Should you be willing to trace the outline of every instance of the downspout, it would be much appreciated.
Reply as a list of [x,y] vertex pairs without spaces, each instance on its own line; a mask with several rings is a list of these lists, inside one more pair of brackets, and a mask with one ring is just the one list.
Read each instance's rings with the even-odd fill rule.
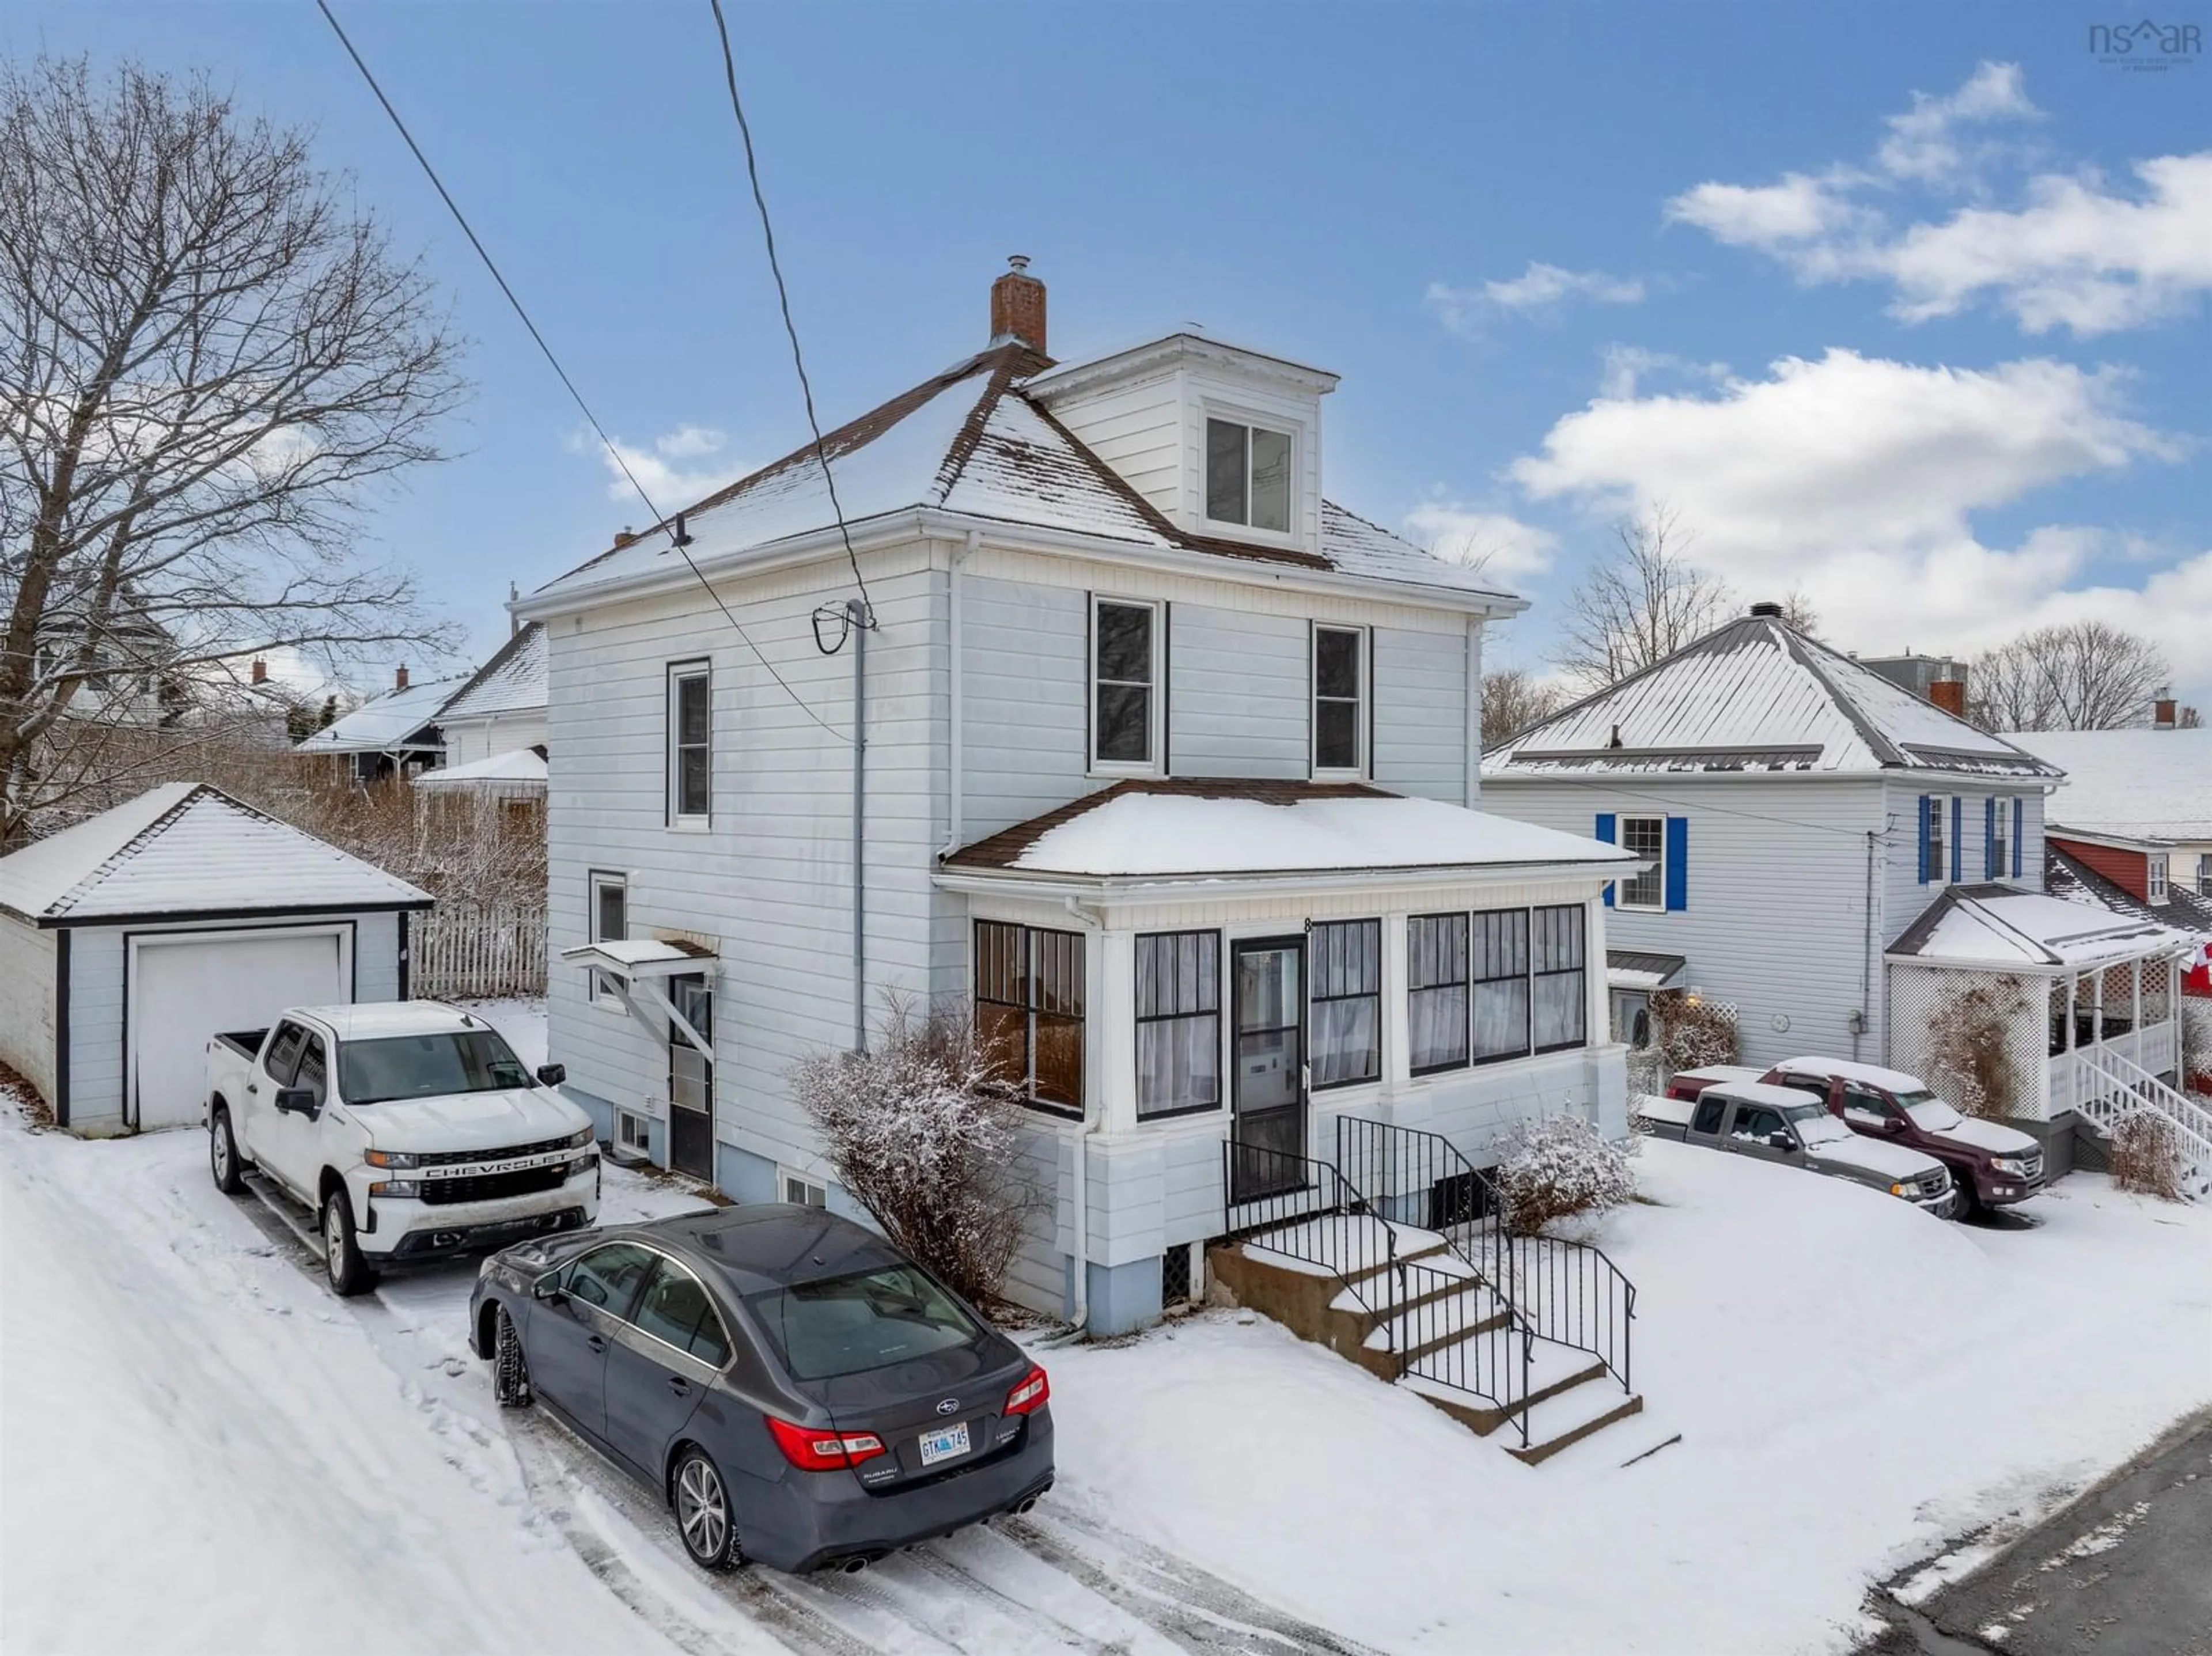
[[949,576],[949,724],[948,836],[939,853],[940,860],[960,850],[964,840],[963,616],[962,565],[980,547],[981,531],[970,529],[963,545],[951,555]]
[[1862,988],[1860,1013],[1852,1034],[1852,1060],[1858,1061],[1861,1040],[1871,1026],[1871,969],[1875,921],[1874,906],[1876,830],[1866,831],[1867,846],[1862,955]]
[[866,605],[858,598],[848,600],[847,610],[856,640],[854,701],[852,836],[853,932],[852,937],[854,1048],[857,1053],[866,1053],[865,952],[866,896],[864,852],[865,805],[866,695],[866,646],[873,619]]
[[[1073,1183],[1074,1283],[1069,1339],[1082,1338],[1088,1329],[1088,1239],[1087,1166],[1091,1141],[1103,1118],[1103,1109],[1086,1107],[1083,1127],[1076,1138]],[[1063,900],[1065,910],[1090,933],[1103,931],[1103,914],[1084,907],[1079,899],[1070,895]]]

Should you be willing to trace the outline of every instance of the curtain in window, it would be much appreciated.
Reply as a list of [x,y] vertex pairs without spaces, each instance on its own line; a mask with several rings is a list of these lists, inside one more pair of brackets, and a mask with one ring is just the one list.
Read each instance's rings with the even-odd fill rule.
[[1215,931],[1141,935],[1136,939],[1137,1107],[1140,1117],[1217,1106],[1221,1100],[1220,937]]
[[1469,1054],[1468,917],[1464,914],[1411,917],[1408,921],[1408,1004],[1410,1066],[1417,1073],[1466,1064]]
[[1539,1052],[1582,1045],[1588,1040],[1585,1007],[1584,912],[1579,905],[1538,907],[1533,911],[1534,1046]]
[[1529,1051],[1530,999],[1528,973],[1529,911],[1517,908],[1474,913],[1471,965],[1473,975],[1473,1055],[1477,1061],[1524,1055]]
[[1380,1075],[1380,920],[1316,924],[1311,929],[1312,1023],[1310,1059],[1313,1085],[1317,1088],[1374,1079]]

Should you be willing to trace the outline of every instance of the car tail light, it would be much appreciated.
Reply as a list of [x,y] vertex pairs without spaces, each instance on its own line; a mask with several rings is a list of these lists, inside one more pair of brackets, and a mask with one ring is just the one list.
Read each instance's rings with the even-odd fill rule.
[[1044,1405],[1048,1401],[1049,1391],[1047,1374],[1042,1368],[1033,1366],[1027,1374],[1008,1394],[1003,1412],[1007,1415],[1021,1415],[1030,1413]]
[[886,1452],[881,1439],[872,1434],[838,1435],[834,1429],[808,1429],[770,1416],[763,1416],[783,1455],[798,1469],[811,1471],[836,1470],[854,1465]]

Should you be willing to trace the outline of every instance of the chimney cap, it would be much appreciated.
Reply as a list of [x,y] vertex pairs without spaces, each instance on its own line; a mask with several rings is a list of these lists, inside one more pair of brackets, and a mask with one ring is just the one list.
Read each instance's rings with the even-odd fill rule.
[[1012,271],[1018,273],[1026,271],[1031,261],[1029,255],[1018,253],[1008,256],[1008,264]]
[[1780,618],[1785,614],[1782,604],[1771,601],[1755,602],[1750,606],[1749,614],[1752,617],[1770,618]]

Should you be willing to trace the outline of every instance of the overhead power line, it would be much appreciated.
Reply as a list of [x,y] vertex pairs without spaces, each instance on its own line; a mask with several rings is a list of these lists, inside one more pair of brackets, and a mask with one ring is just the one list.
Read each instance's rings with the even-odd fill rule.
[[825,449],[811,386],[792,312],[787,288],[781,268],[772,226],[759,175],[753,142],[738,91],[732,46],[720,0],[709,0],[720,39],[730,100],[741,136],[750,189],[764,237],[765,246],[816,453],[826,482],[833,512],[860,594],[864,613],[861,624],[872,628],[876,624],[872,604],[855,555]]
[[829,724],[793,689],[754,641],[689,554],[686,537],[652,500],[550,347],[332,11],[329,0],[316,0],[318,8],[521,323],[617,467],[698,582],[778,687],[811,721],[836,739],[849,743],[853,738]]

